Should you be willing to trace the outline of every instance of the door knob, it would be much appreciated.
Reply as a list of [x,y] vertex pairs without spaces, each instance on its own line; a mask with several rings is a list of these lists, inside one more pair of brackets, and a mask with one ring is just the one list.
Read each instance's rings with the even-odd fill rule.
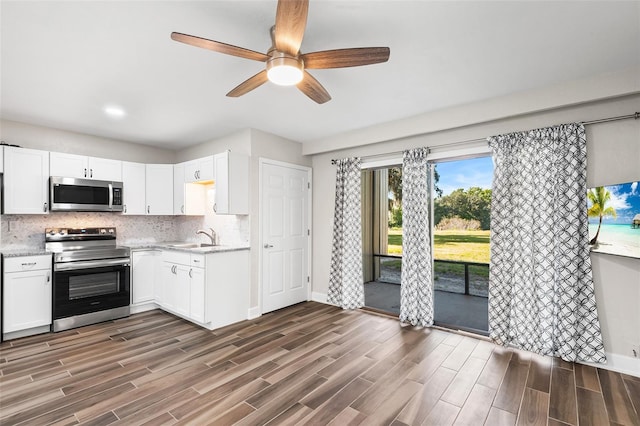
[[264,248],[270,248],[274,247],[273,245],[269,244],[264,244]]

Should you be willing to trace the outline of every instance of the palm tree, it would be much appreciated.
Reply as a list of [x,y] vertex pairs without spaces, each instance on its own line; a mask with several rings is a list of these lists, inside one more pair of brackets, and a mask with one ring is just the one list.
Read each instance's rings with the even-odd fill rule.
[[596,234],[593,239],[589,240],[591,245],[596,244],[604,216],[611,216],[616,219],[617,214],[614,208],[610,206],[606,207],[607,202],[611,199],[611,193],[602,186],[590,190],[587,195],[592,204],[587,213],[589,217],[599,217],[599,225]]

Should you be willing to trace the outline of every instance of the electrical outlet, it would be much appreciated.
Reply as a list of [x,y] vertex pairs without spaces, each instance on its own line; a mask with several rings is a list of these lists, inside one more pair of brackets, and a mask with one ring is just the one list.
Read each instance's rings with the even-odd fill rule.
[[640,345],[631,345],[632,355],[636,358],[640,358]]

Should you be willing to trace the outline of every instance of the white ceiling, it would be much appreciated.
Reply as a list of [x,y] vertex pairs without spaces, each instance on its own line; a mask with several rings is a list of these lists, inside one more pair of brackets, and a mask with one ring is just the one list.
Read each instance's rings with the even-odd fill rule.
[[[242,81],[261,70],[264,64],[200,49],[170,40],[172,30],[265,52],[270,47],[269,30],[275,19],[276,1],[1,1],[1,70],[0,113],[2,118],[174,149],[218,138],[244,128],[255,128],[305,143],[372,125],[445,108],[628,68],[640,65],[640,2],[521,2],[341,1],[311,0],[302,52],[349,47],[389,46],[392,52],[388,63],[354,68],[310,71],[334,98],[323,106],[315,104],[294,87],[284,88],[268,83],[240,98],[229,98],[224,95]],[[111,103],[126,108],[125,119],[107,118],[101,109]]]

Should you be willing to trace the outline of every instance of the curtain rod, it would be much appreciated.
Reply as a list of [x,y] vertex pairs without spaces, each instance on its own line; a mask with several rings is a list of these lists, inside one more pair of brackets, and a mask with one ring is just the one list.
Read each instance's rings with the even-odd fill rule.
[[[605,118],[579,122],[584,125],[588,125],[604,123],[628,119],[640,119],[640,112],[634,112],[636,113],[619,116]],[[482,142],[486,141],[486,138],[480,138],[474,139],[454,142],[435,146],[432,148],[450,147],[460,145],[466,145],[472,143]],[[376,154],[360,157],[367,159],[397,155],[403,153],[403,151],[395,151],[393,152]],[[412,135],[408,137],[413,137],[426,135],[430,133],[424,133],[420,134]],[[335,165],[337,161],[336,159],[332,159],[331,164]],[[406,138],[404,137],[399,139]]]

